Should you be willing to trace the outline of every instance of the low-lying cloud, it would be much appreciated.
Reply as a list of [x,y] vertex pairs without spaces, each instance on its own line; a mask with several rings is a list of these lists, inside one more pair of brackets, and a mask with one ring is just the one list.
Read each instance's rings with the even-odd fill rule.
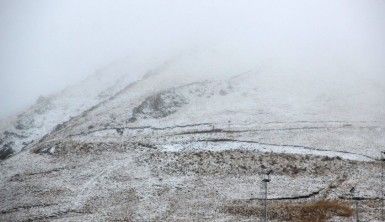
[[[338,75],[340,79],[358,79],[362,76],[383,82],[385,78],[383,60],[385,56],[385,2],[373,0],[309,1],[177,1],[173,0],[145,1],[115,1],[101,0],[67,1],[29,0],[20,1],[2,0],[0,4],[0,119],[21,111],[36,100],[39,96],[56,92],[83,79],[98,69],[119,59],[136,57],[143,58],[155,57],[166,60],[185,51],[209,48],[223,50],[237,58],[237,62],[256,66],[264,65],[285,64],[289,67],[307,67],[310,73],[330,73],[328,79]],[[129,73],[135,78],[138,73]]]

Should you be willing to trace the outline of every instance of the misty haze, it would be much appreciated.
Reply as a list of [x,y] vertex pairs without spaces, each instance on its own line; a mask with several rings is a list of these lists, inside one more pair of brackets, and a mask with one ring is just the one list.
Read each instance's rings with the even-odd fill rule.
[[186,1],[162,0],[146,1],[71,0],[65,1],[51,0],[22,1],[0,0],[0,221],[297,221],[302,222],[325,221],[385,221],[385,1],[367,0],[308,1],[302,0],[278,1]]

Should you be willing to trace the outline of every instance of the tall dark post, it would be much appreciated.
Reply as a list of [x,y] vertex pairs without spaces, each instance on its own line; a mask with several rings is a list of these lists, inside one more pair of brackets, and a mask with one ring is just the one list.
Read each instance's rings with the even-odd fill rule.
[[262,180],[264,187],[264,201],[263,218],[263,222],[267,222],[268,221],[267,206],[267,199],[268,187],[268,183],[271,181],[270,176],[270,175],[272,171],[271,170],[267,172],[264,176],[263,180]]
[[359,222],[359,212],[358,199],[355,200],[356,214],[356,222]]
[[359,213],[358,198],[356,196],[356,192],[355,187],[352,187],[350,191],[352,198],[352,199],[355,203],[355,216],[356,222],[359,222]]
[[381,160],[380,158],[381,164],[381,199],[380,197],[381,203],[381,221],[385,221],[385,211],[384,194],[384,190],[385,182],[384,178],[385,158],[385,151],[382,151],[381,154]]

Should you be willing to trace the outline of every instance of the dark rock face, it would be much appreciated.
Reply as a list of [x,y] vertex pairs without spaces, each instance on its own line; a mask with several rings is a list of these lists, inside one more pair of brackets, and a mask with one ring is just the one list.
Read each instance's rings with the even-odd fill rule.
[[163,118],[170,115],[174,113],[182,106],[187,103],[186,99],[182,96],[178,94],[173,90],[168,91],[159,93],[155,95],[148,97],[138,106],[133,109],[132,117],[130,118],[130,122],[134,122],[138,119],[155,118]]
[[[9,131],[7,130],[3,132],[0,132],[0,160],[2,160],[6,159],[15,153],[15,145],[16,145],[14,141],[21,140],[22,140],[28,137],[27,136],[22,134],[16,130],[15,131]],[[23,142],[21,143],[24,147],[25,146],[31,143],[32,141],[28,142]]]
[[2,146],[4,147],[0,148],[0,160],[3,160],[7,158],[13,154],[14,152],[12,148],[11,149],[12,143],[8,143],[4,145]]

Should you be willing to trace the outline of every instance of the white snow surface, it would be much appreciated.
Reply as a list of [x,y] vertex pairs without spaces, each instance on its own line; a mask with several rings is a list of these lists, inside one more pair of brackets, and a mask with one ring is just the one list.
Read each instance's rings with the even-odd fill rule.
[[[237,204],[244,206],[257,205],[261,197],[260,181],[267,169],[273,170],[268,197],[271,201],[302,200],[333,198],[350,199],[349,190],[355,185],[364,210],[363,216],[373,221],[378,221],[377,200],[381,192],[379,154],[385,147],[385,84],[372,76],[346,75],[339,76],[334,73],[312,74],[307,67],[295,67],[279,64],[275,66],[257,66],[250,61],[242,62],[212,52],[182,56],[151,69],[135,69],[141,73],[147,73],[141,80],[134,82],[122,71],[116,73],[106,70],[76,86],[71,87],[56,95],[42,100],[15,120],[7,130],[21,134],[26,138],[14,139],[16,152],[23,147],[22,143],[34,140],[25,150],[1,162],[0,193],[1,220],[15,219],[15,221],[32,220],[111,221],[116,220],[139,221],[247,221],[259,219],[256,214],[248,218],[222,211],[225,206]],[[21,120],[27,127],[19,130],[15,128]]]

